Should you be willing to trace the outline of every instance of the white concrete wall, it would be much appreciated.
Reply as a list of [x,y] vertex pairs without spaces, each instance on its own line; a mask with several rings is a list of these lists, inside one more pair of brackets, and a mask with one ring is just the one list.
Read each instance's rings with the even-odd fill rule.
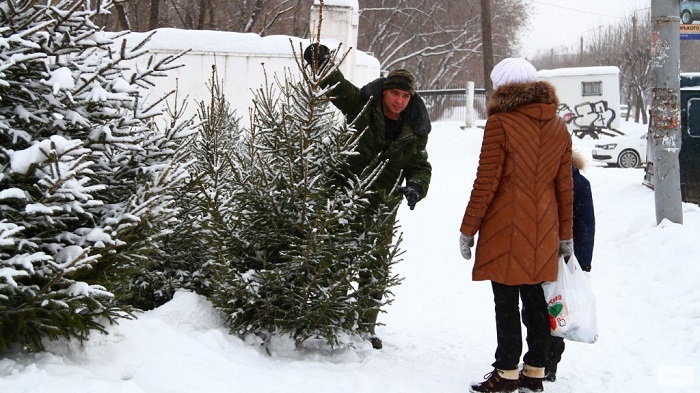
[[[284,73],[289,71],[294,78],[299,78],[299,73],[294,53],[301,59],[301,52],[309,45],[309,40],[283,35],[261,37],[255,34],[214,31],[205,31],[170,29],[158,29],[145,48],[159,58],[188,50],[190,51],[175,62],[184,66],[170,71],[167,78],[162,78],[149,90],[153,97],[159,97],[177,87],[180,100],[189,95],[189,105],[185,115],[190,116],[195,115],[200,101],[209,101],[210,95],[208,88],[212,73],[212,65],[216,66],[219,79],[227,98],[245,125],[249,123],[248,108],[252,108],[253,91],[265,85],[265,74],[270,82],[274,81],[275,75],[284,82]],[[334,50],[342,41],[342,50],[353,48],[341,66],[341,70],[356,86],[361,86],[380,76],[380,65],[376,58],[355,49],[357,38],[357,5],[349,6],[341,1],[338,6],[325,5],[323,9],[322,36],[321,42]],[[150,33],[131,33],[125,37],[129,45],[136,45]]]

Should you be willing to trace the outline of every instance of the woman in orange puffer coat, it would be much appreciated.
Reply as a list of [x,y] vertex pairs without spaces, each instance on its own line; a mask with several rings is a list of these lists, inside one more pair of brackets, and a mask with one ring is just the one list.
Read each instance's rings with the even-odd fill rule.
[[[564,122],[556,113],[558,102],[554,87],[547,82],[537,81],[536,69],[523,59],[508,58],[499,63],[491,74],[495,90],[489,101],[488,112],[476,179],[460,228],[460,246],[463,256],[469,260],[475,234],[479,233],[472,280],[491,280],[494,294],[498,343],[493,371],[484,382],[471,386],[471,392],[494,392],[543,391],[542,382],[550,332],[547,307],[540,283],[556,280],[558,255],[570,255],[572,251],[572,214],[573,194],[572,171],[572,141]],[[523,301],[523,319],[526,323],[528,351],[523,357],[524,365],[521,373],[518,369],[522,347],[519,298]]]

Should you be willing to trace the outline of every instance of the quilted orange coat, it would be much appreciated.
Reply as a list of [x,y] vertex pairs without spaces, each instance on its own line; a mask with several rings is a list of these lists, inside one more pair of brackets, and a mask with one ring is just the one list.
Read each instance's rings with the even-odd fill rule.
[[473,280],[489,280],[508,285],[533,284],[556,280],[559,240],[572,239],[573,184],[572,179],[572,142],[563,119],[556,114],[558,102],[553,85],[546,82],[504,85],[492,94],[488,107],[488,114],[475,182],[460,230],[463,234],[471,236],[479,233],[472,276]]

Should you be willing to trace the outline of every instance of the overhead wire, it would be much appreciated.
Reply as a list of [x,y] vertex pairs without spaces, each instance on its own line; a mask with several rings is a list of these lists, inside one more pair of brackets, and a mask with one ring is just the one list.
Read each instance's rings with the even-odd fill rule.
[[547,3],[541,1],[531,0],[534,3],[540,4],[541,5],[553,7],[582,13],[599,16],[620,19],[624,19],[623,17],[592,12],[578,9],[569,7],[566,7],[558,5]]

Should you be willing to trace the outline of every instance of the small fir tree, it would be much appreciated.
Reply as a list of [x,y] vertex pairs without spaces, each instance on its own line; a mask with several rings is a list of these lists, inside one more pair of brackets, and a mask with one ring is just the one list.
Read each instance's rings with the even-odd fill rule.
[[179,209],[178,219],[166,239],[165,245],[168,255],[157,262],[149,272],[151,279],[149,286],[152,290],[153,307],[171,299],[175,291],[180,289],[191,290],[206,296],[210,295],[211,266],[236,256],[235,243],[231,241],[231,234],[235,233],[233,208],[230,201],[234,192],[231,179],[232,167],[229,155],[238,148],[241,132],[239,119],[227,100],[218,80],[216,69],[213,65],[211,79],[208,85],[211,95],[210,101],[200,101],[198,111],[199,124],[198,131],[186,147],[187,159],[193,163],[189,166],[189,177],[185,186],[178,189],[175,200]]
[[53,2],[8,0],[0,4],[0,211],[0,352],[15,349],[42,350],[42,340],[60,337],[86,339],[92,330],[103,331],[105,324],[130,315],[131,307],[117,304],[114,295],[128,293],[128,281],[122,274],[142,269],[151,256],[160,254],[159,239],[176,214],[169,191],[185,178],[186,171],[179,161],[180,141],[191,132],[190,122],[182,121],[160,132],[152,127],[160,102],[146,103],[139,91],[172,68],[177,55],[156,61],[152,56],[137,68],[133,63],[148,56],[141,44],[132,49],[115,45],[120,35],[101,32],[90,20],[94,15],[108,10],[110,2],[98,2],[94,11],[85,1],[67,0]]
[[[368,209],[372,181],[384,166],[377,160],[360,176],[353,176],[348,169],[347,158],[353,154],[359,136],[353,125],[339,122],[320,83],[336,65],[317,75],[297,62],[303,79],[297,82],[287,73],[282,81],[276,79],[274,84],[268,83],[255,92],[252,126],[239,148],[232,150],[231,199],[233,210],[231,239],[235,241],[238,254],[216,266],[211,300],[228,318],[232,331],[238,335],[257,334],[267,340],[273,335],[290,335],[299,346],[309,338],[320,338],[332,346],[344,345],[343,335],[365,334],[369,327],[362,321],[365,313],[378,309],[391,300],[377,300],[368,294],[388,295],[392,286],[398,284],[398,278],[390,273],[391,266],[398,259],[400,238],[392,245],[395,212],[386,208]],[[389,254],[385,269],[367,269],[377,263],[373,260]]]

